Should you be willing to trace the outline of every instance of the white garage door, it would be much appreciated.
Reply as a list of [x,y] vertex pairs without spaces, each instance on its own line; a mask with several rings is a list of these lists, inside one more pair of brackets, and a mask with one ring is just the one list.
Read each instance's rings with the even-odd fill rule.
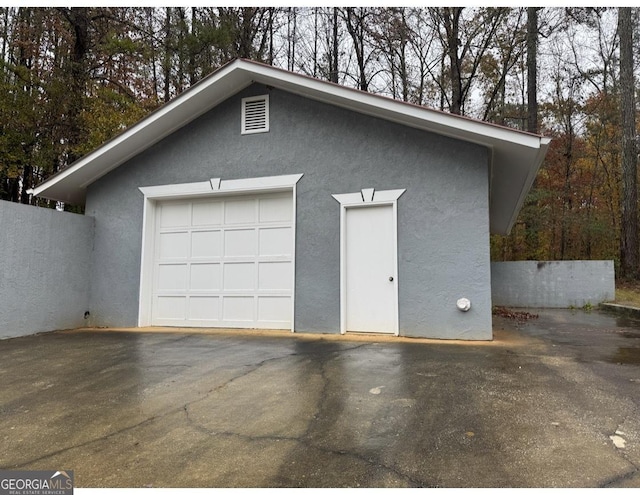
[[155,247],[153,271],[152,325],[165,326],[183,326],[291,329],[293,281],[293,204],[291,192],[208,199],[164,201],[156,207]]

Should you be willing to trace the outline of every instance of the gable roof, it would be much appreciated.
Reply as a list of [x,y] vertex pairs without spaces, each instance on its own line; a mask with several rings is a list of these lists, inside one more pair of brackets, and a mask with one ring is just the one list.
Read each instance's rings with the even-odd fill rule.
[[419,129],[486,146],[490,150],[491,170],[490,195],[490,229],[492,233],[508,234],[514,222],[546,153],[550,139],[545,137],[376,95],[248,60],[236,59],[211,74],[114,138],[29,191],[36,196],[73,204],[84,204],[88,186],[131,158],[195,119],[246,87],[256,82],[271,86],[308,98]]

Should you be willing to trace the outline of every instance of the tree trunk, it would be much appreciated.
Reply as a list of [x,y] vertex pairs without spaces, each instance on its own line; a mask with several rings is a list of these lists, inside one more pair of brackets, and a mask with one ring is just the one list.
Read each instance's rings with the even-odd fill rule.
[[403,101],[408,102],[409,100],[409,96],[410,86],[406,50],[408,41],[407,38],[407,32],[408,30],[404,10],[401,11],[400,40],[399,65],[401,82],[402,82],[402,95]]
[[346,26],[353,42],[358,68],[358,88],[363,91],[368,91],[368,79],[366,73],[365,44],[365,35],[367,12],[365,7],[360,7],[358,13],[355,8],[347,7],[345,13]]
[[318,39],[319,35],[318,28],[318,7],[314,7],[314,25],[313,48],[313,77],[317,77],[318,57]]
[[447,39],[447,54],[449,59],[450,65],[451,95],[450,108],[451,113],[460,115],[462,108],[462,84],[460,68],[460,60],[458,52],[459,41],[459,20],[462,12],[462,8],[457,8],[443,7],[443,18]]
[[625,278],[634,279],[638,277],[638,247],[637,160],[635,146],[635,113],[633,63],[633,48],[632,15],[630,7],[618,7],[618,28],[620,40],[620,75],[621,97],[620,101],[622,129],[622,175],[623,179],[621,241],[621,275]]
[[[188,55],[188,63],[189,83],[191,87],[198,81],[195,45],[199,35],[197,23],[197,7],[191,7],[191,32],[190,34],[191,42],[187,43]],[[189,39],[189,34],[187,33],[187,39]]]
[[[149,43],[150,51],[150,62],[152,74],[153,84],[153,91],[154,101],[158,102],[159,98],[159,85],[157,67],[156,61],[157,51],[156,44],[154,40],[150,39]],[[153,32],[154,28],[154,13],[155,9],[147,7],[145,10],[146,14],[147,28],[149,32]]]
[[273,65],[274,57],[274,46],[273,42],[274,28],[273,24],[274,14],[274,8],[270,6],[269,11],[269,15],[268,28],[269,38],[268,61],[268,65]]
[[9,13],[10,7],[6,7],[2,9],[3,13],[3,22],[2,43],[2,47],[0,55],[0,61],[6,62],[7,58],[6,56],[7,52],[7,46],[9,30]]
[[74,40],[71,55],[70,85],[68,123],[68,164],[72,163],[79,157],[75,149],[79,145],[82,138],[82,132],[80,124],[80,117],[83,107],[84,98],[86,91],[88,79],[88,73],[86,65],[86,57],[89,51],[89,12],[87,7],[74,7],[66,10],[66,18],[70,22],[74,36]]
[[338,37],[338,8],[333,6],[332,41],[332,53],[330,67],[330,81],[338,84],[338,58],[339,54]]
[[177,39],[176,43],[178,59],[176,63],[177,69],[175,81],[176,89],[178,94],[182,93],[186,88],[186,73],[188,73],[188,60],[186,60],[188,56],[187,52],[188,48],[188,38],[189,32],[187,24],[186,16],[184,7],[176,7],[175,13],[177,14]]
[[289,71],[293,71],[295,67],[295,57],[297,29],[296,23],[297,15],[295,7],[289,7],[287,19],[288,19],[287,26],[287,65]]
[[538,7],[528,7],[527,11],[527,103],[528,115],[527,130],[532,133],[538,133],[538,114],[537,91],[537,53],[538,31]]
[[254,26],[253,24],[258,8],[248,7],[244,7],[239,9],[241,17],[239,25],[238,46],[238,51],[237,56],[241,58],[251,59],[253,54],[253,42]]
[[171,81],[171,31],[171,7],[165,7],[164,44],[163,72],[164,82],[164,101],[167,102],[171,99],[170,87]]

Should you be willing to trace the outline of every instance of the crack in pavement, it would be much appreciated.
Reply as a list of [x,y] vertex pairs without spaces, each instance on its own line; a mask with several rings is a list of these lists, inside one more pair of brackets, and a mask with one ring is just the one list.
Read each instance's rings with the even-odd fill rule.
[[0,469],[14,469],[23,467],[33,463],[53,457],[59,454],[63,453],[82,447],[87,446],[100,441],[105,440],[117,435],[137,428],[169,414],[168,412],[166,415],[149,417],[138,423],[120,429],[103,436],[57,450],[44,455],[18,464],[1,466]]
[[[614,444],[616,454],[621,457],[635,469],[628,475],[630,476],[640,471],[640,466],[637,465],[635,461],[631,459],[628,453],[625,448],[619,448]],[[618,435],[626,441],[627,441],[625,437],[627,435],[621,432],[621,427],[627,423],[631,419],[635,419],[635,415],[630,416],[626,416],[621,422],[620,421],[614,431],[613,435]],[[606,435],[607,439],[612,441],[611,435]],[[624,474],[622,478],[626,477]],[[614,480],[618,480],[616,477]]]
[[614,485],[631,478],[636,474],[640,472],[640,470],[632,463],[631,464],[635,468],[628,472],[621,475],[616,476],[606,480],[606,481],[598,486],[598,488],[604,488],[615,487]]
[[279,359],[283,359],[291,356],[293,354],[287,354],[286,356],[282,356],[266,359],[258,363],[251,369],[237,376],[233,377],[217,387],[209,391],[203,396],[188,402],[185,406],[180,406],[166,410],[160,414],[155,415],[145,419],[133,425],[122,428],[100,437],[91,439],[81,443],[62,448],[38,457],[12,465],[0,466],[1,469],[16,469],[43,460],[53,457],[59,454],[90,445],[97,442],[108,439],[121,433],[129,431],[158,419],[161,419],[179,412],[190,405],[205,399],[210,395],[223,388],[234,381],[250,374],[257,370],[267,362]]
[[[246,377],[259,370],[267,364],[295,356],[317,354],[316,350],[308,352],[295,352],[280,356],[268,358],[250,366],[250,369],[231,378],[199,397],[181,406],[169,409],[131,425],[119,429],[108,434],[50,452],[41,456],[11,465],[2,466],[2,469],[18,469],[43,460],[49,459],[61,454],[106,440],[147,425],[157,420],[162,419],[174,414],[185,414],[188,424],[197,430],[211,436],[235,437],[249,441],[293,441],[306,448],[315,450],[330,455],[351,457],[377,469],[383,469],[391,473],[415,487],[431,486],[404,473],[392,466],[387,465],[379,461],[348,450],[335,450],[314,444],[307,438],[311,433],[313,418],[310,419],[308,429],[299,437],[292,437],[272,435],[258,436],[253,436],[229,432],[217,432],[197,423],[189,414],[189,407],[210,397],[240,379]],[[326,366],[329,357],[333,358],[338,354],[359,349],[371,345],[364,343],[333,350],[323,355],[321,373],[323,385],[315,416],[316,417],[322,412],[322,404],[326,398],[330,380],[326,375]]]
[[246,435],[241,433],[225,431],[216,431],[205,427],[197,423],[189,417],[187,408],[185,408],[186,417],[190,425],[195,429],[210,436],[219,437],[234,438],[250,442],[271,441],[289,441],[297,443],[309,449],[312,449],[329,455],[344,456],[359,460],[375,468],[386,470],[405,480],[413,486],[422,488],[437,486],[426,484],[422,481],[417,480],[393,467],[376,460],[348,450],[337,450],[324,447],[314,444],[304,438],[304,436],[298,437],[271,435]]
[[[0,469],[17,469],[39,461],[51,458],[57,455],[90,445],[113,437],[117,435],[145,425],[159,419],[178,413],[189,406],[206,399],[211,395],[219,391],[238,379],[245,377],[258,370],[269,362],[288,358],[300,354],[293,352],[285,355],[268,358],[253,365],[248,365],[252,368],[231,378],[220,385],[210,390],[203,396],[188,402],[183,406],[168,409],[159,414],[147,418],[133,425],[127,426],[99,437],[95,438],[50,452],[38,457],[10,465],[1,465]],[[190,336],[179,337],[178,341],[189,337]],[[366,344],[362,344],[354,347],[356,348]],[[343,350],[353,349],[350,347]]]
[[[311,419],[307,428],[301,437],[299,441],[303,446],[317,450],[332,455],[344,455],[361,461],[373,467],[387,470],[415,487],[434,487],[436,485],[426,484],[422,481],[417,480],[396,468],[383,463],[379,460],[368,458],[356,452],[345,450],[336,450],[322,447],[312,443],[309,438],[311,434],[313,426],[313,422]],[[326,406],[328,393],[330,386],[330,379],[327,375],[327,365],[330,359],[323,359],[321,363],[321,377],[323,381],[323,386],[318,401],[318,405],[314,418],[319,417]],[[348,350],[356,350],[361,348],[367,344],[361,344]],[[338,354],[344,350],[336,350],[329,354]]]
[[[237,376],[233,377],[220,385],[210,390],[203,396],[187,403],[184,407],[186,407],[206,399],[211,395],[225,388],[234,382],[248,376],[262,368],[265,364],[276,361],[285,359],[296,356],[302,356],[311,354],[315,354],[312,352],[293,352],[286,355],[269,358],[252,365],[244,365],[250,367],[249,370]],[[368,344],[359,344],[343,349],[332,351],[330,353],[340,353],[360,348]]]
[[[237,380],[241,379],[261,369],[265,364],[295,356],[302,356],[312,354],[315,352],[292,352],[283,356],[278,356],[265,359],[255,364],[247,365],[250,369],[241,374],[230,379],[218,386],[208,391],[204,396],[192,401],[188,402],[185,407],[203,400],[207,398],[212,394],[218,392]],[[331,352],[333,353],[339,353],[344,352],[362,347],[368,344],[359,344]]]
[[[413,487],[432,487],[436,486],[414,478],[392,466],[383,463],[376,459],[364,456],[355,452],[347,450],[339,450],[323,447],[313,443],[309,440],[313,426],[313,419],[321,416],[326,404],[330,380],[327,375],[326,364],[337,355],[345,352],[358,349],[368,345],[364,343],[341,349],[335,349],[320,355],[321,361],[321,376],[323,385],[318,398],[316,411],[309,420],[307,429],[298,437],[271,435],[246,435],[238,432],[218,431],[205,427],[190,416],[189,406],[197,401],[183,405],[185,416],[190,426],[202,433],[212,436],[235,438],[250,442],[263,441],[289,441],[297,443],[303,447],[334,456],[346,456],[360,461],[374,468],[385,470],[404,480]],[[317,354],[313,352],[302,352],[293,355],[300,355]],[[232,382],[228,380],[227,385]],[[243,375],[247,376],[250,372]]]
[[[197,425],[193,419],[189,416],[189,407],[199,402],[206,400],[212,395],[227,387],[234,382],[248,376],[261,368],[267,363],[295,356],[302,356],[315,353],[311,352],[295,352],[284,356],[280,356],[266,359],[253,365],[248,365],[252,367],[245,372],[228,380],[220,385],[210,390],[200,398],[190,401],[181,408],[185,411],[188,421],[195,427],[199,427],[205,432],[211,434],[216,434],[202,425]],[[336,354],[351,350],[357,349],[367,344],[359,344],[343,349],[335,350],[323,355],[322,357],[332,354]],[[324,391],[327,381],[324,375],[324,366],[327,360],[325,358],[322,365],[322,377],[325,384],[320,398],[324,397]],[[303,436],[307,435],[309,428],[308,429]],[[319,413],[320,407],[317,410]]]

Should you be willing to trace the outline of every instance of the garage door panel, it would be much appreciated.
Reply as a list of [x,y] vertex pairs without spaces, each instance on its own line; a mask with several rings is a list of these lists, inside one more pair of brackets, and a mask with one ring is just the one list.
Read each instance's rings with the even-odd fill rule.
[[151,322],[156,325],[181,326],[256,328],[291,328],[293,285],[293,202],[291,193],[265,193],[243,196],[191,200],[171,200],[158,205],[155,237],[154,282]]
[[291,310],[291,299],[288,297],[258,297],[258,320],[265,322],[287,322],[290,320]]
[[293,212],[291,206],[291,195],[282,195],[268,198],[261,198],[259,201],[259,223],[278,222],[291,222]]
[[219,230],[212,230],[210,231],[195,231],[191,233],[191,258],[213,258],[222,256],[222,232]]
[[195,291],[220,291],[222,287],[222,269],[220,263],[199,263],[197,264],[192,264],[190,268],[190,290]]
[[160,264],[157,271],[158,276],[157,285],[158,290],[163,291],[186,291],[188,288],[188,268],[187,264]]
[[223,203],[219,201],[207,201],[205,202],[202,201],[198,202],[194,202],[192,209],[192,226],[207,226],[220,225],[222,224],[223,210]]
[[224,265],[223,290],[250,291],[255,290],[255,263],[251,262],[252,263],[227,263]]
[[189,301],[189,312],[187,318],[190,320],[207,320],[213,322],[217,322],[220,318],[219,310],[220,298],[218,297],[206,297],[191,297]]
[[187,299],[186,296],[157,296],[154,309],[158,319],[163,320],[171,320],[184,321],[186,316],[186,303]]
[[258,287],[260,291],[269,290],[291,290],[292,286],[292,267],[290,262],[263,262],[259,264],[258,273],[259,282]]
[[190,203],[168,203],[161,206],[161,216],[160,227],[165,228],[185,227],[190,225]]
[[256,223],[256,206],[255,199],[249,199],[245,200],[229,200],[225,202],[225,225],[234,225],[241,224]]
[[239,297],[227,296],[223,300],[223,317],[225,321],[249,322],[255,320],[254,309],[254,296]]
[[282,227],[278,228],[261,228],[259,231],[259,256],[291,256],[293,248],[292,236],[293,234],[291,227]]
[[159,236],[159,256],[160,260],[177,259],[186,259],[189,254],[189,232],[161,232]]
[[256,233],[255,229],[243,229],[241,230],[229,230],[225,231],[225,248],[224,253],[225,257],[251,257],[255,256],[256,244]]

